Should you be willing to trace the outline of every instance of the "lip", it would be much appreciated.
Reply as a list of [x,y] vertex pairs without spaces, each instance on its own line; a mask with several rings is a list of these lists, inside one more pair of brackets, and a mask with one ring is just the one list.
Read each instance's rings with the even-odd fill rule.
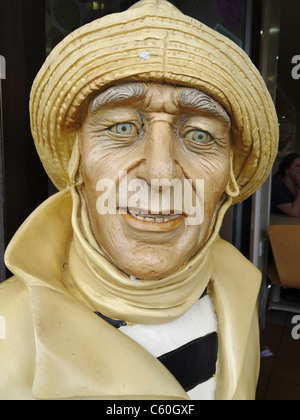
[[[126,223],[130,226],[138,230],[160,232],[164,232],[171,231],[175,229],[181,225],[184,221],[184,215],[148,215],[144,218],[138,217],[140,216],[135,216],[127,212],[121,214]],[[156,221],[150,221],[151,218],[156,219]],[[148,220],[142,220],[146,218]]]

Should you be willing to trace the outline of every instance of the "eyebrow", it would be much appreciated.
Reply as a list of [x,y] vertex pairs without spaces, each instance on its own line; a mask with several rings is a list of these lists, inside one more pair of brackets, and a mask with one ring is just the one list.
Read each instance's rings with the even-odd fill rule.
[[[125,101],[131,99],[141,99],[146,93],[146,87],[140,83],[128,83],[120,85],[114,86],[97,95],[92,101],[90,111],[95,114],[101,107]],[[231,125],[231,119],[223,107],[215,100],[205,93],[193,88],[183,88],[180,92],[178,101],[181,106],[200,110],[222,119],[228,124]]]
[[215,100],[208,95],[200,91],[195,89],[188,88],[180,91],[179,100],[179,104],[186,107],[198,109],[206,112],[214,116],[221,118],[226,121],[231,126],[231,119],[223,107]]
[[91,113],[97,113],[98,109],[104,106],[124,101],[130,99],[138,99],[142,98],[145,94],[146,90],[145,86],[139,83],[129,83],[109,88],[95,97],[91,104]]

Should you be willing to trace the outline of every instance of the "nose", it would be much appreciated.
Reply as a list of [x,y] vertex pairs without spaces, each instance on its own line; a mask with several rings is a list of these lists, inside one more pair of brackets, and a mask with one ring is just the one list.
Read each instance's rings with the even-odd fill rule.
[[146,131],[144,140],[145,150],[145,158],[138,168],[137,176],[146,180],[150,184],[152,179],[160,179],[158,180],[166,179],[170,181],[176,178],[181,179],[182,173],[180,166],[175,156],[176,144],[176,137],[172,126],[168,123],[159,121],[160,122],[153,123],[148,133]]

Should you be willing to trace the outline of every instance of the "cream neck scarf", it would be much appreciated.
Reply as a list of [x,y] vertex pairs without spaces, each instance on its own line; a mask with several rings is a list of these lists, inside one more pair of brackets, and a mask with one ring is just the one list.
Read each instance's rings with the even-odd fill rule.
[[224,215],[231,203],[231,198],[227,199],[219,210],[213,234],[199,253],[190,260],[180,271],[160,280],[139,280],[129,276],[119,270],[106,259],[97,243],[91,230],[84,199],[80,196],[80,187],[72,187],[73,208],[72,217],[72,224],[74,232],[74,240],[71,246],[69,260],[70,274],[65,282],[69,291],[91,309],[111,318],[124,321],[130,325],[135,323],[154,324],[171,321],[179,317],[189,309],[201,296],[205,290],[211,278],[212,264],[210,257],[210,246],[216,240]]

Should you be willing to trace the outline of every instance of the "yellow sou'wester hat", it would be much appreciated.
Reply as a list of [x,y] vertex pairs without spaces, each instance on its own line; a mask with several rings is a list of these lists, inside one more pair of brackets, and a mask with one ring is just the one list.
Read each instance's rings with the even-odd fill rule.
[[76,136],[87,101],[96,92],[117,83],[128,81],[149,81],[195,88],[208,94],[220,103],[231,117],[234,156],[233,167],[240,193],[234,202],[242,201],[254,193],[266,179],[270,172],[277,152],[278,136],[278,123],[274,105],[260,74],[244,51],[227,38],[194,19],[183,14],[166,0],[142,0],[125,12],[106,16],[80,28],[68,36],[51,52],[33,83],[30,102],[31,128],[37,151],[48,174],[58,189],[63,189],[70,183],[68,175],[68,165]]

